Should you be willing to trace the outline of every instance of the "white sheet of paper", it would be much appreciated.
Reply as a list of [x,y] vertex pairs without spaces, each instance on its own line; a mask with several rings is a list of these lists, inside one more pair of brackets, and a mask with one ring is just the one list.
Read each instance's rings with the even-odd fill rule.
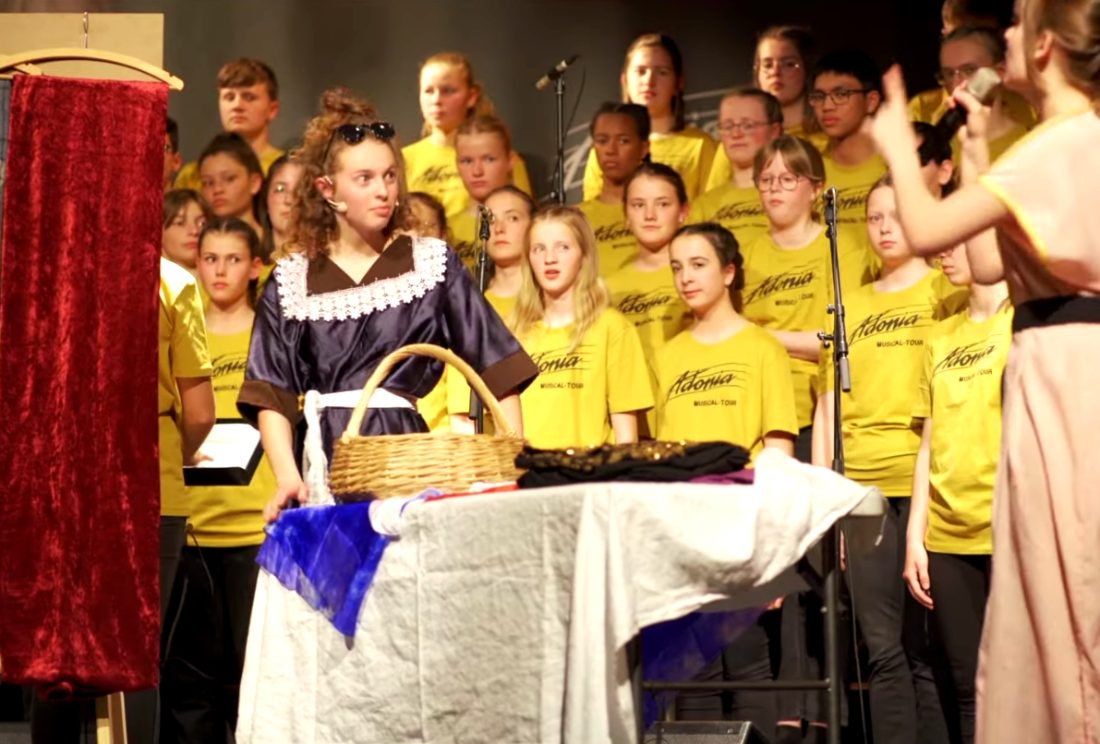
[[224,422],[215,424],[199,451],[212,459],[199,462],[196,467],[205,468],[236,468],[247,469],[253,455],[260,442],[259,431],[246,422]]

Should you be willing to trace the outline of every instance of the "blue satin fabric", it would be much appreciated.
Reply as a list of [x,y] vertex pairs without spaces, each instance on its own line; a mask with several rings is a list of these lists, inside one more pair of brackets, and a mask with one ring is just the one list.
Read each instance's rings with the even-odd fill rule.
[[283,586],[303,597],[309,605],[323,614],[344,636],[354,636],[359,613],[391,538],[374,531],[369,519],[369,501],[332,506],[308,507],[284,511],[267,529],[267,537],[258,554],[257,563],[278,579]]
[[[690,681],[695,677],[747,628],[754,624],[762,612],[758,607],[742,610],[722,612],[696,612],[674,620],[644,628],[641,632],[642,664],[643,679],[647,681],[676,682]],[[656,693],[647,691],[644,696],[644,717],[646,729],[653,724],[676,696],[677,692],[664,692]]]

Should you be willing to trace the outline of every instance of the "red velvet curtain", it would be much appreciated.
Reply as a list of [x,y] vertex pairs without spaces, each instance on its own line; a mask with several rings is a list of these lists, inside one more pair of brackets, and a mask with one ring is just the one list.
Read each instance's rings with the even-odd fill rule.
[[159,650],[159,491],[157,413],[158,262],[162,206],[161,181],[167,89],[161,84],[21,76],[13,82],[0,270],[0,598],[0,662],[5,681],[43,685],[56,696],[134,689],[156,685]]

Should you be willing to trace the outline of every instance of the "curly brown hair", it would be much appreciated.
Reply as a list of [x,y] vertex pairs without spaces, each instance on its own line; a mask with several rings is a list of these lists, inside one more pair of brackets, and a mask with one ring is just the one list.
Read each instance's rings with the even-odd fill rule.
[[[366,124],[382,121],[372,105],[346,88],[335,88],[324,91],[320,100],[320,113],[307,124],[302,144],[290,153],[290,158],[303,166],[303,173],[295,190],[290,219],[288,245],[312,258],[327,252],[327,246],[339,237],[339,228],[336,216],[317,187],[317,180],[331,173],[342,151],[349,146],[340,138],[334,136],[337,129],[344,124]],[[397,205],[384,233],[388,237],[400,230],[407,230],[411,223],[403,161],[397,141],[395,137],[385,142],[394,155],[398,171],[398,196]]]

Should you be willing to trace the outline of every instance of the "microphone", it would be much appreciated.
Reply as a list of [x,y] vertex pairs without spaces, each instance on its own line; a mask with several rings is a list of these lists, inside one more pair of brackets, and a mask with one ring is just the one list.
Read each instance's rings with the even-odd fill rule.
[[336,201],[326,198],[325,201],[334,211],[340,214],[346,214],[348,211],[348,206],[346,202],[342,201]]
[[[995,90],[1002,80],[992,68],[984,67],[978,69],[967,83],[965,89],[985,106],[991,102]],[[963,106],[957,104],[946,112],[934,125],[937,134],[942,137],[944,142],[949,142],[966,122],[967,112]],[[935,144],[926,139],[921,144],[917,151],[922,161],[930,159],[934,155]]]
[[552,83],[562,76],[565,71],[579,59],[580,54],[574,54],[569,57],[561,61],[536,82],[535,87],[538,90],[544,90],[549,87]]
[[478,218],[478,226],[479,238],[482,242],[488,240],[491,234],[491,225],[495,222],[495,218],[491,210],[480,204],[477,206]]

